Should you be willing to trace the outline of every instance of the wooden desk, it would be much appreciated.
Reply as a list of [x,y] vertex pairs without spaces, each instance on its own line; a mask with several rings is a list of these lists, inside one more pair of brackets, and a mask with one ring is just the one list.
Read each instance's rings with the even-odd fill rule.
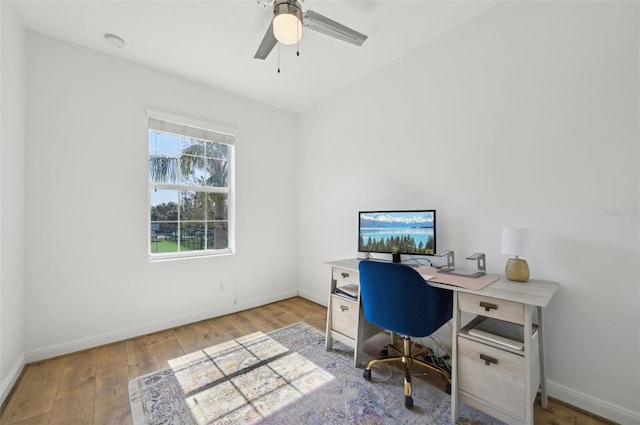
[[[452,423],[456,422],[459,415],[459,403],[463,402],[505,422],[519,424],[533,424],[533,403],[539,388],[541,392],[542,407],[547,407],[544,360],[544,325],[542,312],[558,289],[559,283],[532,279],[525,283],[513,282],[501,277],[497,281],[480,290],[476,291],[430,281],[430,285],[454,291],[452,347],[452,384],[451,401]],[[333,337],[354,347],[354,364],[359,367],[363,341],[380,330],[365,321],[359,299],[345,305],[345,299],[335,294],[335,288],[343,282],[359,284],[358,259],[345,260],[328,262],[332,269],[332,275],[328,308],[326,349],[331,350]],[[521,325],[524,329],[524,350],[515,350],[469,334],[468,330],[485,316]],[[476,315],[465,327],[461,326],[461,312]],[[534,311],[537,317],[537,332],[534,326]]]

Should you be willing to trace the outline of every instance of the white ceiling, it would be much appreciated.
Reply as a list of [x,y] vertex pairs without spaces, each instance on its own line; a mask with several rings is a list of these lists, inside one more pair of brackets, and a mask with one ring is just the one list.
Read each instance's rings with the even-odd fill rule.
[[[135,1],[51,0],[40,1],[16,0],[17,9],[27,28],[56,38],[163,71],[268,105],[292,112],[298,113],[339,92],[371,73],[493,6],[498,1],[420,0],[407,1],[391,0],[347,1],[325,0],[306,0],[301,4],[304,10],[310,9],[365,34],[369,37],[360,48],[305,28],[300,45],[300,57],[295,56],[295,46],[282,46],[280,52],[281,74],[277,73],[278,55],[277,46],[265,61],[252,59],[269,24],[272,12],[259,6],[255,0],[207,0],[195,1],[177,0],[169,1],[139,0]],[[107,45],[103,37],[109,32],[124,38],[126,45],[121,50]]]

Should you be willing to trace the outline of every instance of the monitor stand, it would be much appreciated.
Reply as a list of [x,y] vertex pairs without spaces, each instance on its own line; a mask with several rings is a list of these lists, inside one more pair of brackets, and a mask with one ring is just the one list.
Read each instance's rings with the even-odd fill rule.
[[471,260],[477,260],[477,271],[471,272],[455,271],[453,264],[453,251],[449,253],[450,257],[452,260],[448,261],[448,265],[439,269],[438,272],[453,275],[471,278],[476,278],[485,275],[486,270],[485,257],[485,253],[475,253],[472,255],[465,258]]
[[448,274],[452,275],[465,277],[472,278],[476,278],[485,275],[485,271],[467,272],[458,271],[452,270],[437,270],[438,273]]

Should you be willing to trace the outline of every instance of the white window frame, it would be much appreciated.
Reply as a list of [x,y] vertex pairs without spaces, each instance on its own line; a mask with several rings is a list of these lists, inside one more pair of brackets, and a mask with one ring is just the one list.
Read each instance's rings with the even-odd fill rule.
[[[178,259],[184,259],[235,254],[235,137],[235,129],[228,127],[183,117],[147,108],[147,156],[146,160],[148,181],[147,196],[147,244],[148,258],[150,262]],[[228,247],[224,249],[214,249],[161,253],[151,253],[151,190],[158,188],[168,190],[215,193],[227,193],[228,211]],[[162,131],[173,134],[216,143],[226,144],[230,146],[228,162],[229,166],[228,186],[224,188],[152,182],[148,169],[150,156],[148,138],[149,130],[158,129],[151,126],[151,120],[155,121],[155,127],[160,120],[167,125],[167,129]]]

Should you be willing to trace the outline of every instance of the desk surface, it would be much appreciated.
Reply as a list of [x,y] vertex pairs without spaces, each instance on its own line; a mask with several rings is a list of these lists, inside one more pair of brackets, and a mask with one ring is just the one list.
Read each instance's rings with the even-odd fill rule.
[[[428,281],[431,286],[457,291],[522,303],[540,307],[546,307],[550,300],[552,298],[559,286],[557,282],[532,279],[525,283],[509,281],[503,276],[495,276],[500,279],[480,290],[473,290],[455,286]],[[337,267],[357,271],[359,263],[361,259],[353,258],[344,260],[330,261],[325,264]]]

